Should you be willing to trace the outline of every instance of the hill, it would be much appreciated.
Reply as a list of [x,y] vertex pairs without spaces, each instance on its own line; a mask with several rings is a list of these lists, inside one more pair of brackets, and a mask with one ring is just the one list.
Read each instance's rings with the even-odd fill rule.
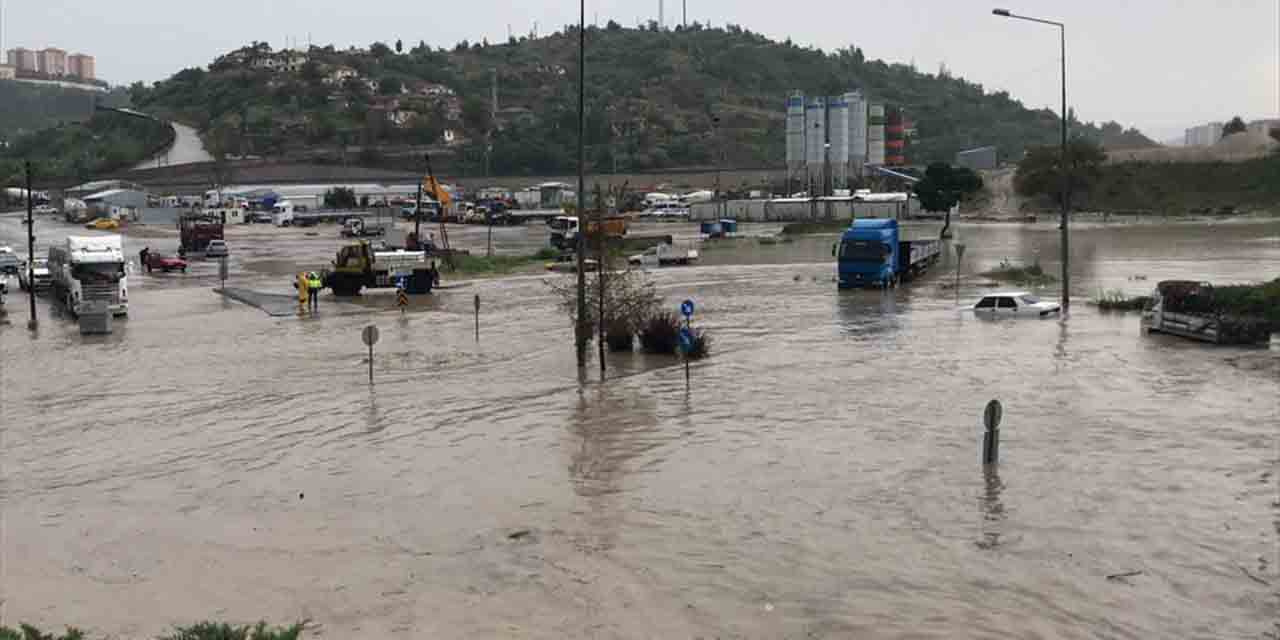
[[0,80],[0,140],[11,140],[25,133],[29,133],[65,122],[77,122],[86,120],[92,116],[96,105],[122,106],[127,99],[123,91],[105,94],[78,89],[9,80]]
[[[449,50],[377,43],[364,50],[314,46],[307,51],[272,51],[265,43],[255,43],[220,57],[206,69],[186,69],[153,86],[133,85],[129,94],[138,108],[197,126],[215,155],[299,156],[334,161],[355,145],[364,164],[418,163],[423,147],[438,146],[453,158],[455,173],[492,174],[555,174],[575,170],[577,27],[545,37],[512,39],[500,44],[461,42]],[[918,131],[908,155],[912,163],[951,159],[956,150],[995,144],[1006,158],[1019,157],[1024,147],[1057,141],[1058,122],[1053,112],[1028,109],[1004,92],[986,92],[982,86],[945,73],[922,74],[910,66],[869,59],[855,46],[831,52],[774,41],[741,28],[629,29],[610,22],[608,27],[587,29],[587,157],[592,172],[640,171],[714,164],[719,146],[729,167],[777,167],[784,159],[783,102],[792,89],[812,95],[834,95],[856,86],[877,100],[904,107]],[[1146,136],[1115,123],[1075,125],[1074,130],[1114,148],[1155,146]],[[495,78],[499,89],[495,123],[489,95]],[[485,154],[485,139],[492,134],[492,153]]]
[[31,160],[37,184],[82,182],[113,171],[133,166],[173,141],[173,129],[165,123],[144,117],[104,110],[81,122],[68,122],[19,136],[0,150],[0,186],[16,186],[23,183],[23,162]]

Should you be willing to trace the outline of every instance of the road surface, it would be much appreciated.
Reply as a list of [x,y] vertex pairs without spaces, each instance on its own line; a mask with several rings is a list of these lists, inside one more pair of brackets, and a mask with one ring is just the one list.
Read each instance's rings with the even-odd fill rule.
[[150,169],[162,166],[188,164],[213,161],[213,157],[205,149],[196,129],[176,122],[170,122],[175,131],[175,139],[173,145],[167,150],[135,166],[132,170]]

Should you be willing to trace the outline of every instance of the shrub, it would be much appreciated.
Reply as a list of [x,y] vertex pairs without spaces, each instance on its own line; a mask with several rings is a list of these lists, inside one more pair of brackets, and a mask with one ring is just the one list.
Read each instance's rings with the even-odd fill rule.
[[269,628],[263,621],[252,627],[246,626],[236,627],[223,623],[202,622],[192,626],[178,628],[175,634],[162,637],[161,640],[298,640],[307,623],[298,623],[288,627],[276,628]]
[[680,322],[674,314],[667,312],[659,312],[650,316],[640,328],[639,335],[642,350],[647,353],[673,355],[678,351]]
[[632,323],[626,320],[619,318],[609,322],[606,327],[606,343],[610,351],[615,352],[627,352],[632,350],[634,345],[634,329]]
[[700,360],[710,355],[711,337],[702,329],[696,328],[692,330],[693,336],[692,347],[687,356],[691,360]]

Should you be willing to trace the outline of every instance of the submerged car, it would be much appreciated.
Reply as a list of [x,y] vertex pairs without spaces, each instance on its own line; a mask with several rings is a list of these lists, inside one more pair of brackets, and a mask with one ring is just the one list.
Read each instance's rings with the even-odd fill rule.
[[48,264],[47,258],[43,257],[36,257],[31,262],[30,267],[30,271],[24,266],[19,272],[18,276],[20,289],[24,291],[31,289],[40,290],[48,288],[52,283],[52,279]]
[[8,247],[0,247],[0,275],[15,275],[19,273],[22,262],[16,254]]
[[1057,302],[1045,302],[1028,292],[1022,291],[1000,292],[988,294],[973,306],[973,310],[976,314],[989,317],[1013,317],[1017,316],[1032,317],[1045,317],[1060,313],[1061,307]]
[[177,270],[185,273],[188,267],[188,263],[180,257],[168,256],[156,253],[148,253],[144,265],[148,273],[154,270],[159,270],[166,272]]
[[209,241],[208,245],[206,246],[205,255],[208,258],[219,258],[229,256],[229,251],[225,240],[218,239],[214,239]]

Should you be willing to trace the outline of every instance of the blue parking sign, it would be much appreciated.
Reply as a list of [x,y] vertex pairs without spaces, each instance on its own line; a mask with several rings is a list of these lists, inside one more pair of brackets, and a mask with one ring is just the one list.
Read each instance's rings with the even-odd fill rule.
[[694,302],[690,299],[685,299],[687,300],[683,301],[680,307],[681,313],[687,318],[692,316],[694,312],[695,308]]
[[679,336],[679,341],[681,349],[686,353],[692,352],[693,347],[694,337],[691,330],[686,327],[680,329]]

